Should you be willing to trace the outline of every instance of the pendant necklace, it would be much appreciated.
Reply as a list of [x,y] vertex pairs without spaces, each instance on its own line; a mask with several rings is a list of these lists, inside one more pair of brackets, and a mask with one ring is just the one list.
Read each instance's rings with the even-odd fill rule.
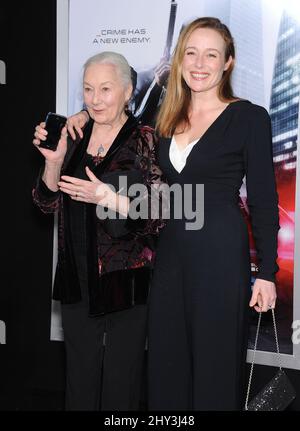
[[98,149],[97,154],[97,156],[101,156],[102,154],[105,150],[102,144],[101,144]]

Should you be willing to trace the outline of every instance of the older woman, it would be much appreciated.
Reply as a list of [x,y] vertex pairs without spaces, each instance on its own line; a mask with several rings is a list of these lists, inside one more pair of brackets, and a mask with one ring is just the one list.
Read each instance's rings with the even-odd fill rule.
[[[139,182],[149,188],[152,184],[160,182],[160,172],[156,165],[156,148],[153,130],[138,124],[135,118],[127,112],[126,108],[132,93],[132,87],[130,66],[122,55],[111,52],[104,52],[90,58],[84,65],[83,86],[84,101],[90,117],[82,136],[73,142],[67,138],[67,129],[63,128],[56,152],[39,147],[40,142],[46,139],[47,133],[44,122],[37,126],[33,142],[45,158],[45,165],[33,193],[34,202],[46,213],[59,212],[59,250],[53,297],[62,302],[62,315],[66,352],[66,410],[135,410],[139,408],[146,330],[146,305],[150,273],[153,257],[151,237],[157,233],[160,227],[160,220],[134,219],[129,216],[130,201],[122,184],[132,185]],[[98,209],[107,208],[107,217]]]

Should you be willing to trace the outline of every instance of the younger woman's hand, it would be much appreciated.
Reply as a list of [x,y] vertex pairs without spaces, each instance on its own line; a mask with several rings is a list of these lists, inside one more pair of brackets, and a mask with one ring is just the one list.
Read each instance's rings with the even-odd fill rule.
[[252,296],[250,301],[249,306],[254,308],[257,312],[265,312],[270,309],[274,309],[276,304],[276,288],[273,282],[257,278],[253,286],[252,292]]
[[76,136],[75,132],[76,130],[81,139],[83,138],[83,132],[82,130],[88,121],[89,120],[89,116],[87,112],[85,111],[81,111],[79,112],[69,117],[68,116],[67,124],[67,128],[70,135],[73,140],[75,140]]

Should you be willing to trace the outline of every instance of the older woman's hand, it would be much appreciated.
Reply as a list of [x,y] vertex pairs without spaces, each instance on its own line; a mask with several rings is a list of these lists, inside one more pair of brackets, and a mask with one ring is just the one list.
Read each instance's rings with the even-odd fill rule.
[[121,196],[113,191],[110,186],[100,181],[92,172],[87,166],[85,171],[90,179],[90,181],[64,175],[60,177],[62,181],[57,182],[61,191],[68,194],[73,200],[100,205],[106,207],[123,215],[127,216],[129,209],[129,198],[126,196]]
[[33,143],[38,149],[45,158],[48,163],[58,164],[62,165],[67,149],[67,131],[66,127],[62,128],[61,137],[58,143],[57,149],[54,151],[44,148],[39,147],[41,141],[45,141],[47,137],[48,132],[45,128],[45,122],[41,122],[37,127],[36,125],[34,136]]
[[75,130],[76,130],[82,140],[83,136],[83,132],[82,130],[85,125],[88,121],[89,120],[89,116],[87,112],[85,111],[80,111],[80,112],[69,117],[68,116],[67,124],[67,128],[69,133],[73,140],[77,139],[76,138]]
[[271,309],[275,308],[277,294],[276,296],[276,288],[273,282],[261,279],[256,279],[256,280],[253,286],[252,292],[252,296],[250,301],[249,306],[252,307],[258,312],[262,311],[265,312]]

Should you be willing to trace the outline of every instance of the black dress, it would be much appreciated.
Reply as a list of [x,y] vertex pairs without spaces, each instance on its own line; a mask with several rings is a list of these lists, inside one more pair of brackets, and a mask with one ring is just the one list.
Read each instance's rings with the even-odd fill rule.
[[240,187],[246,174],[248,203],[252,220],[252,228],[258,253],[259,269],[257,277],[273,282],[277,269],[278,203],[273,169],[270,119],[265,108],[241,100],[228,105],[193,148],[181,173],[176,171],[169,159],[170,139],[161,139],[159,147],[159,164],[169,184],[204,184],[204,224],[201,230],[185,230],[185,219],[179,220],[171,217],[159,238],[153,281],[150,294],[149,339],[149,410],[238,410],[242,408],[244,396],[244,375],[247,345],[249,300],[251,296],[251,274],[247,226],[238,204]]

